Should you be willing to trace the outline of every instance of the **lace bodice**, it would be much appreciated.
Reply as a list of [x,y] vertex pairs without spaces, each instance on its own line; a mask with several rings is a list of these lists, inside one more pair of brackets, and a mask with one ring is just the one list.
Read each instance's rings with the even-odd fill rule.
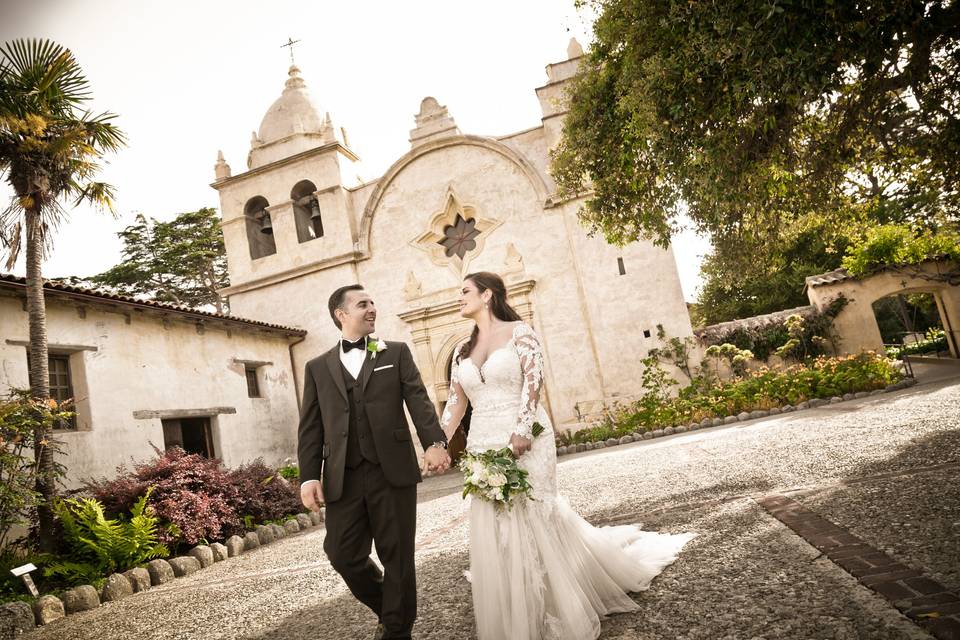
[[[533,448],[521,457],[521,465],[530,471],[535,494],[552,494],[554,490],[553,468],[555,464],[554,434],[548,417],[540,402],[543,380],[543,355],[538,336],[528,325],[521,323],[514,328],[510,340],[503,346],[491,352],[479,368],[469,357],[452,363],[450,391],[440,424],[449,437],[458,425],[469,401],[473,408],[466,448],[471,451],[498,449],[509,445],[511,435],[515,434],[534,440]],[[545,431],[535,438],[532,434],[533,426],[538,421]],[[533,481],[533,475],[541,476],[539,484]]]

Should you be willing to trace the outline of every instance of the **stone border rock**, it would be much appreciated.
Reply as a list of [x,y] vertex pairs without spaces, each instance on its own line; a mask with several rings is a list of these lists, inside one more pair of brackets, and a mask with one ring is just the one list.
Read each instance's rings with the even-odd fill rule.
[[324,522],[323,513],[296,514],[282,525],[261,525],[242,538],[235,535],[223,543],[199,544],[188,551],[186,555],[165,559],[155,559],[140,567],[109,575],[100,591],[89,585],[80,585],[64,593],[62,599],[49,594],[42,595],[31,604],[23,601],[14,601],[0,604],[0,638],[6,638],[6,633],[20,634],[51,623],[67,615],[96,608],[103,603],[120,600],[180,577],[190,575],[214,564],[242,554],[247,551],[280,539],[294,533],[318,526]]
[[916,378],[906,378],[880,389],[845,394],[841,397],[837,396],[830,398],[816,398],[793,405],[788,405],[767,410],[757,410],[719,418],[705,418],[700,422],[641,431],[615,438],[610,438],[604,441],[571,444],[557,447],[557,455],[562,456],[596,449],[622,445],[655,438],[768,417],[847,401],[901,390],[917,384]]

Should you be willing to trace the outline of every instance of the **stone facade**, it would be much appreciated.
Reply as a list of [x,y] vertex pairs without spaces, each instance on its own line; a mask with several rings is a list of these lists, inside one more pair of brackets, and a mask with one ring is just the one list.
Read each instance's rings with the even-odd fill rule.
[[[549,151],[558,142],[563,121],[565,87],[576,71],[582,50],[572,41],[567,60],[547,66],[547,83],[535,90],[544,114],[540,125],[508,136],[486,137],[461,133],[448,109],[432,97],[424,98],[410,135],[411,148],[378,179],[355,187],[343,184],[357,155],[310,99],[298,68],[292,67],[283,95],[270,108],[253,140],[246,172],[234,176],[222,156],[218,158],[213,186],[220,195],[231,285],[226,291],[233,311],[243,316],[307,329],[307,339],[292,349],[296,367],[333,346],[339,335],[326,310],[327,296],[340,285],[362,282],[379,309],[378,335],[411,343],[428,390],[440,408],[446,399],[450,360],[454,346],[468,335],[472,324],[458,316],[456,299],[464,274],[484,269],[502,274],[509,285],[512,303],[540,334],[546,351],[546,403],[555,423],[562,428],[575,428],[612,401],[636,396],[639,359],[658,344],[656,326],[661,323],[670,337],[693,335],[672,251],[641,242],[619,249],[585,233],[576,216],[583,200],[560,200],[548,171]],[[459,222],[470,232],[461,255],[439,245]]]
[[[74,287],[51,284],[46,289],[48,343],[51,355],[66,358],[76,406],[76,428],[56,430],[56,437],[63,442],[68,487],[90,477],[113,477],[117,465],[154,457],[153,445],[163,450],[166,439],[197,435],[188,429],[202,429],[209,438],[210,453],[232,467],[262,456],[268,464],[278,464],[295,451],[298,409],[294,368],[291,364],[290,344],[303,338],[303,331],[207,313],[188,311],[163,303],[148,303]],[[25,305],[24,279],[0,275],[0,396],[12,388],[28,388],[28,320]],[[255,370],[260,397],[249,397],[246,369]]]

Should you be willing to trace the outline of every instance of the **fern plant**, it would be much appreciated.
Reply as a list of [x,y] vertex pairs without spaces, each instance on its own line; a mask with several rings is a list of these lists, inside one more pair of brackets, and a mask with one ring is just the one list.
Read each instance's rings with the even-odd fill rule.
[[79,579],[133,568],[155,558],[169,556],[169,549],[158,541],[159,520],[147,503],[152,488],[134,502],[129,518],[108,519],[99,501],[87,498],[62,500],[56,503],[55,512],[59,518],[72,553],[69,558],[52,563],[44,569],[47,576],[58,576],[71,583]]

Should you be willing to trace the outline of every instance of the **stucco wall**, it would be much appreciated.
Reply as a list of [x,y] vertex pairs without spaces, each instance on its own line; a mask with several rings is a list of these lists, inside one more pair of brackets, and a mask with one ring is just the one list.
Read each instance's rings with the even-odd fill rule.
[[[48,341],[54,351],[59,344],[88,347],[69,356],[77,406],[78,431],[57,431],[66,452],[67,482],[71,487],[87,477],[112,476],[117,465],[154,456],[151,444],[163,449],[164,442],[161,418],[135,419],[135,411],[172,411],[232,407],[237,413],[210,417],[216,455],[232,467],[261,456],[271,465],[294,455],[298,410],[287,339],[258,332],[207,327],[201,335],[194,325],[171,319],[166,325],[159,319],[134,311],[128,321],[126,315],[87,307],[84,318],[73,308],[47,299]],[[8,342],[28,340],[27,316],[17,298],[0,296],[0,395],[15,387],[28,387],[27,349]],[[248,398],[243,364],[234,359],[273,362],[258,369],[261,398]]]

